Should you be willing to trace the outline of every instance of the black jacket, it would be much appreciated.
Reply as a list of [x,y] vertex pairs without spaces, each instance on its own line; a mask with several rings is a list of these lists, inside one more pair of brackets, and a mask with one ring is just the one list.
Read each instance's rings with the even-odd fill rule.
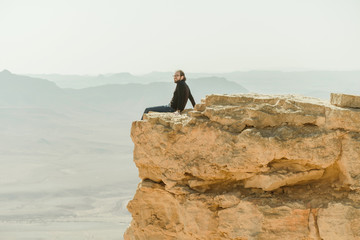
[[185,80],[183,80],[176,83],[177,85],[174,92],[173,97],[171,101],[170,106],[176,111],[178,110],[183,111],[185,107],[188,100],[189,98],[194,108],[195,104],[195,102],[190,90],[188,86],[185,82]]

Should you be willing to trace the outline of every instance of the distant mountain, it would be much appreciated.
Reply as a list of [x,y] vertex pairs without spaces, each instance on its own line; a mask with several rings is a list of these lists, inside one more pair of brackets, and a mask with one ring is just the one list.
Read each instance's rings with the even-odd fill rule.
[[43,78],[55,82],[59,86],[63,88],[73,88],[77,89],[91,87],[104,85],[111,84],[121,84],[141,82],[138,77],[134,76],[129,73],[116,73],[114,74],[110,74],[94,76],[82,75],[72,75],[50,74],[30,74],[29,76],[37,78]]
[[[136,112],[146,107],[157,105],[164,105],[169,103],[172,97],[176,84],[169,82],[153,82],[155,83],[143,84],[136,83],[132,84],[116,84],[80,89],[64,89],[64,90],[77,96],[83,100],[94,105],[103,105],[107,107],[114,107],[120,109],[128,109],[129,112],[136,108]],[[223,78],[211,77],[213,78],[202,78],[187,80],[187,84],[188,84],[194,97],[196,102],[199,103],[201,99],[210,94],[233,93],[244,93],[249,92],[245,88],[238,84],[227,80]],[[187,109],[192,107],[190,102],[187,103]]]
[[[131,106],[140,108],[153,105],[167,104],[170,100],[175,87],[171,72],[154,72],[140,76],[135,76],[128,73],[120,73],[95,76],[57,75],[39,75],[43,78],[48,77],[55,81],[57,85],[44,79],[26,77],[12,74],[8,70],[0,73],[0,80],[3,86],[1,90],[0,103],[9,102],[53,104],[95,107],[103,106],[110,107],[118,106],[119,110]],[[211,74],[207,73],[187,73],[187,82],[190,87],[197,102],[207,94],[220,93],[229,93],[254,92],[268,94],[298,94],[325,99],[329,99],[330,92],[337,92],[360,95],[360,71],[318,71],[296,72],[266,71],[249,71],[247,72],[238,72]],[[62,84],[68,87],[72,86],[83,87],[79,89],[64,89],[56,86]]]
[[241,84],[252,92],[266,93],[271,94],[284,94],[293,93],[316,97],[325,99],[329,99],[329,92],[339,92],[351,94],[360,94],[360,71],[315,71],[293,72],[269,71],[250,71],[248,72],[236,72],[220,74],[222,76],[231,81]]
[[194,97],[199,99],[203,98],[207,95],[214,94],[226,94],[243,93],[250,92],[245,88],[239,84],[221,77],[203,77],[201,78],[190,79],[186,81],[191,88],[191,89],[194,93]]
[[[155,82],[172,82],[173,78],[173,72],[157,72],[155,71],[150,73],[142,75],[133,75],[129,73],[123,72],[125,73],[103,74],[95,76],[81,75],[72,75],[50,74],[30,74],[29,76],[36,78],[41,78],[49,80],[55,82],[59,86],[63,88],[71,88],[78,89],[90,87],[100,86],[110,84],[119,84],[136,83],[140,83],[145,84]],[[196,73],[188,73],[186,75],[188,79],[202,78],[221,77],[225,78],[220,74]]]
[[[329,92],[339,92],[351,94],[360,94],[360,71],[304,71],[298,72],[268,71],[247,71],[245,72],[237,71],[228,73],[186,73],[189,82],[196,79],[203,78],[211,78],[216,77],[225,79],[229,81],[237,83],[252,92],[271,94],[287,94],[291,93],[298,94],[326,99],[329,99]],[[72,88],[84,88],[92,86],[98,86],[108,84],[140,83],[163,82],[172,82],[172,72],[151,72],[151,73],[139,76],[135,76],[128,73],[109,74],[96,76],[57,75],[31,75],[54,81],[58,86]]]
[[[71,88],[78,89],[90,87],[100,86],[110,84],[117,84],[138,83],[147,84],[145,83],[160,82],[171,82],[173,78],[172,75],[175,73],[171,72],[155,72],[155,71],[148,74],[140,75],[136,76],[126,72],[122,73],[104,74],[99,75],[95,76],[81,75],[72,75],[50,74],[30,74],[29,76],[37,78],[41,78],[49,80],[55,82],[59,86],[63,88]],[[194,74],[195,77],[189,77],[191,78],[208,77],[212,74]]]
[[[99,86],[80,89],[68,89],[60,88],[55,84],[47,80],[13,74],[8,71],[4,71],[0,73],[0,104],[4,106],[8,105],[29,106],[62,107],[83,109],[97,109],[103,111],[120,111],[129,112],[133,111],[137,112],[148,106],[159,105],[164,105],[169,103],[176,85],[172,82],[156,82],[145,84],[136,83],[120,84],[110,84]],[[234,82],[229,81],[224,78],[211,77],[186,80],[197,103],[208,94],[221,93],[241,93],[248,92],[244,87]],[[187,108],[192,107],[189,102]]]
[[30,77],[19,75],[13,74],[7,70],[3,70],[5,71],[0,72],[0,104],[5,105],[11,104],[34,105],[47,105],[48,102],[55,103],[59,101],[65,97],[63,91],[54,83],[50,81],[42,79],[38,79]]

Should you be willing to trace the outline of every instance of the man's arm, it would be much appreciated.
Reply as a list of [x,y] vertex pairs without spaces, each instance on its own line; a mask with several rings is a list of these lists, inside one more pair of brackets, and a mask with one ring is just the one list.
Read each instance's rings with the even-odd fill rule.
[[189,91],[189,98],[191,102],[193,107],[195,107],[196,104],[194,99],[191,93],[190,88]]

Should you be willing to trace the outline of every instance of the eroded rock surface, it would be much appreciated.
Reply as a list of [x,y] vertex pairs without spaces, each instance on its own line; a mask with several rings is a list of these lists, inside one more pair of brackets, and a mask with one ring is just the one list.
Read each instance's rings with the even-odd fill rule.
[[144,121],[133,122],[131,134],[134,144],[134,160],[139,170],[141,181],[133,200],[127,205],[134,219],[124,236],[127,239],[311,239],[360,239],[360,110],[338,107],[317,99],[291,95],[272,95],[242,94],[240,95],[211,95],[186,114],[179,116],[169,113],[149,113]]
[[335,93],[331,93],[331,97],[330,100],[331,104],[342,107],[353,108],[360,108],[360,96],[354,95],[343,94]]

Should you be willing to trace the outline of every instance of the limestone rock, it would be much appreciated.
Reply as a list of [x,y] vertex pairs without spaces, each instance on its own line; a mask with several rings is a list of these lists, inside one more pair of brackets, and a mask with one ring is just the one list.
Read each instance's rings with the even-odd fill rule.
[[237,95],[210,95],[191,111],[179,116],[169,113],[148,113],[144,121],[133,122],[131,136],[134,143],[134,160],[139,170],[139,175],[142,180],[133,200],[129,203],[128,208],[134,218],[125,235],[126,239],[277,239],[281,236],[286,239],[355,239],[360,238],[359,228],[360,220],[357,210],[360,206],[360,111],[355,109],[338,107],[317,99],[293,95],[274,95],[241,94]]
[[331,93],[331,100],[330,98],[331,104],[341,107],[352,108],[360,108],[360,96],[351,95],[345,94]]
[[333,203],[328,206],[330,207],[320,209],[317,215],[317,219],[319,231],[319,235],[324,239],[334,240],[337,239],[360,239],[360,210],[351,206],[344,205],[340,203]]

